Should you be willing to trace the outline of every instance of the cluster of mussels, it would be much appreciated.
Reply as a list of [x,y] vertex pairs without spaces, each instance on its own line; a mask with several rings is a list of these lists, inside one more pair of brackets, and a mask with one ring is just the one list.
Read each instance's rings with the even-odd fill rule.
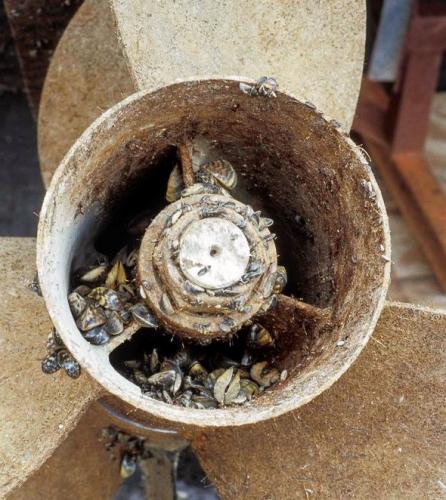
[[116,255],[110,264],[104,256],[103,262],[91,267],[84,273],[80,273],[76,281],[76,286],[68,296],[68,301],[77,325],[86,340],[95,345],[102,345],[107,343],[111,337],[120,335],[133,320],[142,327],[155,328],[159,325],[155,318],[144,303],[141,297],[144,297],[143,284],[138,291],[135,283],[135,278],[137,255],[137,248],[129,251],[124,246]]
[[80,366],[73,356],[69,353],[55,329],[52,329],[48,336],[47,345],[47,355],[41,363],[42,371],[47,374],[52,374],[60,369],[64,370],[66,374],[72,378],[78,378],[80,374],[81,370]]
[[135,472],[137,464],[140,460],[151,458],[153,456],[148,446],[149,443],[143,438],[131,435],[117,429],[113,426],[102,428],[101,439],[107,451],[111,454],[112,458],[116,458],[115,451],[119,455],[120,461],[120,474],[123,479],[129,477]]
[[[195,175],[195,179],[197,183],[206,185],[211,191],[213,186],[217,194],[223,190],[232,191],[237,185],[238,181],[237,174],[230,162],[224,159],[220,159],[208,163],[202,166]],[[182,170],[177,163],[169,176],[165,198],[169,202],[173,202],[179,199],[183,194],[186,187],[183,180]]]
[[138,358],[123,361],[122,373],[140,387],[143,393],[152,398],[171,404],[200,409],[210,409],[230,405],[243,404],[272,385],[287,378],[287,370],[280,371],[264,360],[274,346],[274,339],[268,330],[255,322],[246,331],[239,333],[237,342],[240,344],[227,355],[223,353],[221,344],[215,343],[208,346],[180,346],[172,353],[172,347],[157,347],[140,354]]

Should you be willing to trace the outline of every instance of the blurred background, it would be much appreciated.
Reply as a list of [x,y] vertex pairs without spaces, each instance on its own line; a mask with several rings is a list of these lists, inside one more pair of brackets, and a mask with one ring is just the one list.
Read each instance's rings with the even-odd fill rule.
[[[444,56],[446,45],[446,2],[429,0],[368,0],[368,17],[366,55],[362,87],[351,135],[368,153],[383,194],[390,219],[392,238],[392,281],[388,299],[446,308],[446,66]],[[83,0],[0,0],[0,236],[35,236],[40,207],[45,191],[39,167],[36,123],[43,84],[56,44]],[[206,480],[193,454],[187,451],[180,460],[179,475],[179,498],[216,498],[213,488],[205,486]],[[116,498],[141,498],[140,477],[136,475],[125,485]]]

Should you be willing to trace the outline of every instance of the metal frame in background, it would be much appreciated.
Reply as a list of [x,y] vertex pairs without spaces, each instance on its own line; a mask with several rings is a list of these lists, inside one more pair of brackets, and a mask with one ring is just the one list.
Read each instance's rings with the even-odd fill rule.
[[431,170],[425,156],[424,149],[428,126],[432,98],[436,90],[441,62],[446,48],[446,4],[438,3],[422,4],[418,1],[414,1],[400,61],[398,76],[391,92],[387,92],[382,84],[364,78],[352,131],[359,134],[379,173],[424,252],[442,289],[446,292],[446,195]]

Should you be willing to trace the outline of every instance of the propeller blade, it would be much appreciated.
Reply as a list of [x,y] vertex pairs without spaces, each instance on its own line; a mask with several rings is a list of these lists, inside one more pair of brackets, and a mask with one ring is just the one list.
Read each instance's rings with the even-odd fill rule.
[[79,379],[74,380],[60,372],[50,376],[41,373],[41,360],[46,354],[46,341],[51,324],[42,298],[28,288],[35,276],[35,238],[0,238],[0,309],[0,342],[2,357],[0,368],[0,498],[19,485],[48,458],[76,424],[89,403],[99,395],[99,388],[84,372]]
[[47,187],[54,172],[68,150],[89,125],[106,110],[136,90],[131,78],[117,38],[109,0],[85,0],[72,19],[57,46],[47,73],[39,107],[38,126],[38,143],[42,177]]
[[43,500],[60,498],[90,500],[110,499],[116,491],[121,481],[119,470],[120,465],[118,456],[113,462],[110,455],[106,450],[103,443],[99,441],[102,429],[110,424],[110,418],[102,407],[97,403],[92,403],[75,428],[49,459],[21,486],[16,489],[8,496],[8,500]]
[[383,498],[401,496],[416,498],[438,498],[446,493],[446,456],[444,452],[444,431],[446,419],[446,393],[444,388],[446,353],[446,312],[396,303],[388,303],[368,344],[355,363],[339,381],[313,401],[300,409],[273,420],[247,427],[235,427],[201,433],[192,443],[204,469],[223,499],[296,498]]
[[[354,0],[339,2],[316,2],[309,0],[273,2],[266,0],[251,0],[242,2],[230,0],[216,2],[212,0],[202,1],[199,8],[187,0],[177,1],[174,6],[169,2],[148,2],[144,0],[111,0],[123,49],[129,63],[129,68],[139,89],[159,87],[180,79],[212,75],[241,75],[257,78],[265,75],[276,77],[279,85],[290,91],[297,91],[344,125],[346,129],[350,128],[358,95],[363,64],[365,32],[365,3]],[[330,19],[321,27],[321,19]]]
[[[85,0],[71,20],[55,50],[47,74],[40,102],[38,122],[38,144],[43,179],[47,187],[57,166],[73,143],[100,114],[136,90],[120,46],[109,0]],[[350,127],[355,108],[363,62],[363,44],[365,20],[365,10],[351,0],[338,7],[334,13],[340,20],[332,23],[324,37],[324,50],[328,63],[324,65],[311,63],[312,51],[302,52],[302,47],[312,47],[310,42],[301,43],[296,39],[293,44],[299,44],[301,56],[294,54],[292,64],[282,64],[280,57],[276,63],[283,68],[293,68],[293,74],[283,79],[280,71],[278,79],[280,85],[285,85],[287,79],[298,78],[298,83],[289,86],[289,90],[300,89],[307,98],[317,103],[319,107],[342,122],[346,129]],[[178,61],[174,61],[175,71],[170,73],[171,57],[164,48],[157,47],[157,52],[143,53],[143,62],[163,69],[158,78],[150,69],[148,78],[153,78],[152,86],[173,82],[176,78],[217,73],[213,64],[199,72],[196,65],[189,66],[190,55],[178,72]],[[136,3],[115,2],[114,8],[120,20],[118,28],[126,33],[131,29],[131,22],[138,22],[138,16],[132,17],[141,7],[154,9],[150,2]],[[257,78],[259,70],[240,67],[240,72],[223,72],[223,66],[219,74],[243,74]],[[331,7],[326,6],[327,12],[321,13],[313,5],[311,18],[304,17],[310,22],[319,22],[318,16],[325,17]],[[133,41],[128,34],[123,43],[134,56],[140,55],[140,50],[130,47]],[[329,79],[316,74],[319,85],[313,86],[314,72],[323,71],[329,69]],[[188,37],[192,37],[196,25],[203,26],[203,19],[195,19],[189,30]],[[172,35],[177,32],[176,19],[169,20]],[[219,50],[221,39],[212,42],[213,51]],[[346,43],[355,53],[348,55],[343,51]],[[311,36],[310,28],[294,37]],[[228,27],[224,23],[219,38],[226,35]],[[329,96],[341,92],[343,97],[327,100]],[[285,37],[282,43],[286,42],[286,33],[274,36]],[[162,11],[159,16],[170,15]],[[342,29],[347,22],[350,28]],[[326,94],[327,86],[333,89]],[[240,23],[244,34],[246,28]]]

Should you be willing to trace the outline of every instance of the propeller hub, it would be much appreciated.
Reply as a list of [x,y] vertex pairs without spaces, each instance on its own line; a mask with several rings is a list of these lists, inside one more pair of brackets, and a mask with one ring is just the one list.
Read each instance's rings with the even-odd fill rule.
[[181,270],[185,276],[197,285],[209,290],[221,289],[235,285],[242,277],[246,273],[250,257],[250,249],[248,241],[243,232],[232,222],[221,217],[212,217],[192,222],[183,233],[180,243],[179,262]]
[[138,274],[146,302],[165,328],[181,336],[194,339],[204,343],[216,338],[228,337],[238,330],[256,314],[266,311],[275,301],[273,290],[277,266],[277,254],[273,235],[269,229],[271,221],[248,206],[223,193],[208,192],[205,185],[196,184],[187,190],[181,199],[169,205],[159,213],[147,229],[140,247],[138,263]]

